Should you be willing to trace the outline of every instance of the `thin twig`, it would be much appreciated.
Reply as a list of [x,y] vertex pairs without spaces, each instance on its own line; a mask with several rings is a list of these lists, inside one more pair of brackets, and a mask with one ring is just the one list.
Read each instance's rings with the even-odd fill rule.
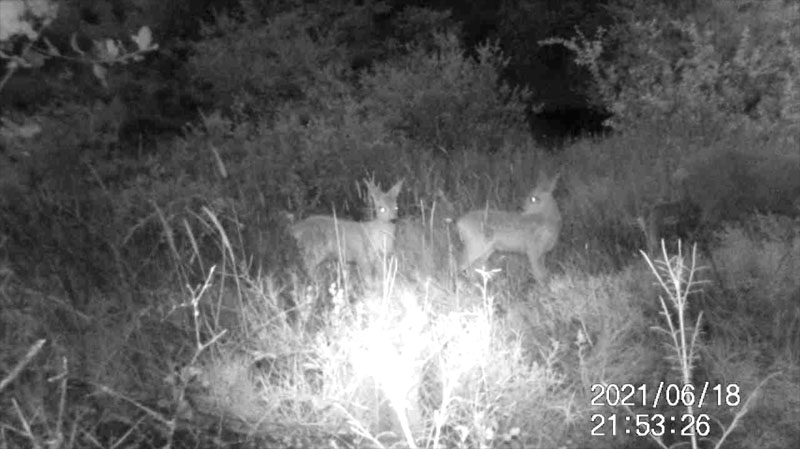
[[47,340],[45,339],[40,339],[30,347],[23,359],[18,362],[11,371],[0,383],[0,392],[2,392],[22,371],[38,353]]

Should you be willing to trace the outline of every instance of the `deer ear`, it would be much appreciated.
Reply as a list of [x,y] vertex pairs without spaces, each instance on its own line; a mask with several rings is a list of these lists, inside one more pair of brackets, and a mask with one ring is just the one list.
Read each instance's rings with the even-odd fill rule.
[[542,170],[540,170],[537,185],[539,187],[543,190],[549,192],[554,191],[561,174],[560,172],[556,172],[555,176],[550,177]]
[[550,183],[550,191],[552,192],[555,188],[557,184],[557,183],[560,179],[561,175],[561,173],[559,170],[551,180]]
[[404,182],[404,179],[402,179],[396,183],[389,191],[391,195],[396,197],[399,193],[402,186]]

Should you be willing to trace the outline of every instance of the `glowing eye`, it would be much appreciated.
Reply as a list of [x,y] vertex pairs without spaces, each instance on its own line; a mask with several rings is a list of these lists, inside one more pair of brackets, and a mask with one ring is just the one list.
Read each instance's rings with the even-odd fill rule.
[[537,203],[539,201],[537,196],[532,196],[530,200],[531,200],[531,203]]

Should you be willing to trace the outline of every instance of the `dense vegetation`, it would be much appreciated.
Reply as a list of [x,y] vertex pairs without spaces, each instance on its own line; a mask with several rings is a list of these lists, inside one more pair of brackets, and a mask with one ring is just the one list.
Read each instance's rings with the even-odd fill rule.
[[[425,2],[63,1],[57,11],[45,0],[28,3],[30,15],[14,21],[18,0],[0,0],[0,55],[6,64],[0,87],[0,447],[457,447],[797,447],[800,443],[800,24],[800,5],[785,0]],[[485,272],[458,273],[459,242],[452,220],[471,209],[514,209],[541,173],[561,175],[555,194],[563,219],[559,243],[547,259],[549,282],[533,283],[524,257],[498,254]],[[311,276],[302,269],[290,225],[314,213],[367,221],[371,214],[361,181],[367,177],[386,188],[403,178],[395,253],[383,263],[381,286],[370,286],[351,268],[332,260]],[[654,417],[651,436],[634,436],[636,416],[676,417],[662,436]],[[684,405],[651,404],[660,384],[682,387]],[[637,386],[632,406],[615,403],[615,387]],[[701,438],[678,434],[690,421]],[[697,406],[704,385],[710,396]],[[615,436],[608,416],[618,416]]]

